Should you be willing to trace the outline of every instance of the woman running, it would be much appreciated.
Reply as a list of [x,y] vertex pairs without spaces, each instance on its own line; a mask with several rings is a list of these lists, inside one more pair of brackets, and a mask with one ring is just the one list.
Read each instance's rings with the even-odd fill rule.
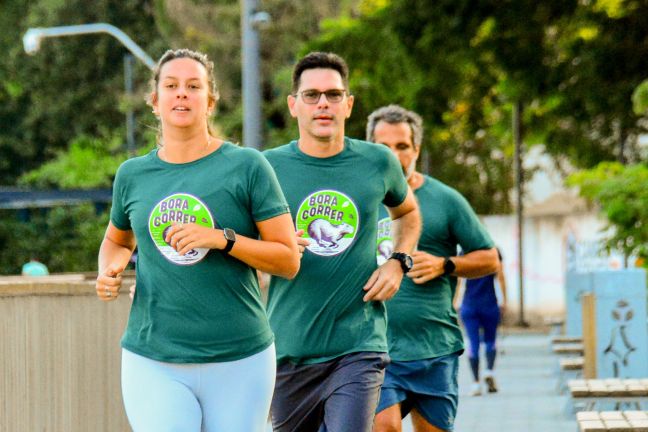
[[122,339],[122,393],[129,422],[135,432],[194,431],[260,432],[265,430],[274,385],[276,365],[273,338],[260,296],[255,269],[290,279],[299,270],[300,254],[287,204],[272,169],[260,153],[219,139],[211,131],[208,120],[215,110],[218,96],[213,76],[213,64],[205,55],[185,49],[165,52],[155,68],[149,102],[160,122],[159,147],[144,156],[131,159],[121,165],[115,178],[110,221],[99,252],[99,274],[96,285],[97,296],[106,301],[114,300],[119,294],[121,275],[136,244],[138,248],[137,286],[127,327]]
[[[485,345],[486,369],[484,373],[484,379],[488,392],[493,393],[498,390],[494,374],[494,368],[496,356],[496,345],[497,329],[502,315],[506,308],[507,297],[505,277],[503,272],[502,257],[498,248],[499,268],[497,273],[474,279],[466,279],[465,284],[465,290],[460,310],[460,314],[468,339],[468,357],[474,381],[470,393],[474,396],[481,395],[482,391],[479,376],[479,361],[480,338]],[[501,305],[498,304],[495,288],[495,278],[497,278],[501,292]]]

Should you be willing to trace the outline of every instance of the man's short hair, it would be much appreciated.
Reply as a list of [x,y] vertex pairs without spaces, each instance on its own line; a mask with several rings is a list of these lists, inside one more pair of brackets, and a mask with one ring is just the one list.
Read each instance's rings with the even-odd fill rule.
[[326,69],[332,69],[338,72],[342,79],[345,90],[349,91],[348,78],[348,67],[344,59],[338,55],[330,52],[311,52],[298,61],[293,68],[292,81],[292,92],[295,93],[299,88],[301,76],[304,70],[321,68]]
[[407,123],[412,131],[413,146],[417,149],[421,147],[423,135],[423,124],[422,119],[419,115],[412,111],[407,110],[398,105],[393,104],[377,109],[368,116],[366,131],[366,139],[369,141],[374,141],[374,131],[377,124],[381,121],[391,124]]

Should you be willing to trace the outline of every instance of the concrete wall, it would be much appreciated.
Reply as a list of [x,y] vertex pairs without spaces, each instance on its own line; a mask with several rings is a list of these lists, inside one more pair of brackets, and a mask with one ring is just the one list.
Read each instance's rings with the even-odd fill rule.
[[[547,318],[563,316],[565,308],[565,276],[567,267],[566,252],[567,240],[570,235],[578,242],[588,242],[599,238],[604,224],[594,213],[586,213],[564,216],[527,217],[524,221],[523,250],[523,277],[525,312],[532,321],[541,321]],[[518,310],[519,296],[517,246],[517,225],[514,215],[503,215],[501,216],[484,216],[482,220],[495,242],[502,249],[509,296],[509,308],[513,314]]]
[[93,280],[83,281],[78,278],[53,276],[38,278],[1,278],[0,284],[0,431],[89,432],[117,432],[130,430],[123,409],[120,385],[120,348],[119,341],[126,323],[131,302],[124,290],[116,301],[105,304],[96,298]]

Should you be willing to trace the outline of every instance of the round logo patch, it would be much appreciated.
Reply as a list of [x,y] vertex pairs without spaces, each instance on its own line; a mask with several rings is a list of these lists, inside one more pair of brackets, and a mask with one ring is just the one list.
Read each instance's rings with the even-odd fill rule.
[[377,262],[379,266],[385,263],[390,257],[393,251],[393,242],[391,234],[391,220],[389,216],[378,221],[376,253],[377,257]]
[[297,212],[296,223],[298,229],[304,229],[304,237],[310,239],[308,250],[318,255],[325,256],[331,256],[340,254],[350,246],[357,234],[359,227],[359,213],[355,204],[349,197],[340,192],[332,190],[322,190],[310,194],[301,204]]
[[189,265],[194,264],[202,260],[209,250],[209,248],[199,248],[193,249],[182,256],[165,241],[165,237],[173,222],[180,223],[194,223],[198,225],[207,227],[214,228],[214,220],[208,208],[201,200],[194,196],[182,193],[179,193],[168,196],[155,205],[149,217],[149,232],[155,245],[165,258],[175,264],[182,265]]

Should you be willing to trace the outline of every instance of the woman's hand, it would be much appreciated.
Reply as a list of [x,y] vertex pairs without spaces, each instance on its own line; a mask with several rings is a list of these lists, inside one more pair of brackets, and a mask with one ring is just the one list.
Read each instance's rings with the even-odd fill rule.
[[172,226],[167,233],[165,240],[172,247],[177,251],[179,255],[184,255],[194,248],[225,249],[227,242],[223,235],[222,230],[209,228],[192,223],[187,224],[172,222]]
[[118,265],[110,264],[103,273],[98,275],[96,283],[96,293],[100,300],[105,301],[113,301],[118,297],[122,281],[122,277],[121,275],[124,269],[117,266]]
[[310,242],[311,241],[306,238],[302,237],[304,233],[303,229],[296,231],[297,240],[299,256],[300,260],[302,258],[306,248],[310,243]]

